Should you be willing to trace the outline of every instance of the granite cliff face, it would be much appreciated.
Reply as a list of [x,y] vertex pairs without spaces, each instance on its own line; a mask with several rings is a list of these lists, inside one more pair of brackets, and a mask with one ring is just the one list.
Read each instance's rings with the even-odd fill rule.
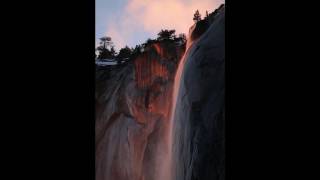
[[225,65],[225,24],[224,7],[221,7],[215,14],[209,18],[209,27],[200,37],[193,42],[183,60],[183,69],[181,75],[175,80],[180,79],[178,87],[172,128],[173,146],[174,180],[220,180],[224,179],[224,153],[225,149],[224,144],[225,139],[224,132],[224,122],[225,116],[224,99],[225,85],[224,81]]
[[178,45],[171,41],[165,41],[150,44],[146,47],[144,52],[126,65],[122,66],[117,66],[107,69],[101,69],[96,71],[96,180],[132,180],[155,179],[160,176],[163,159],[167,153],[168,123],[171,106],[172,87],[175,71],[179,61],[184,52],[184,45]]
[[199,22],[190,28],[186,53],[184,46],[178,45],[171,42],[159,42],[150,44],[144,52],[126,65],[116,66],[108,70],[98,69],[96,73],[96,180],[169,180],[224,179],[224,173],[224,6],[209,16],[208,20]]

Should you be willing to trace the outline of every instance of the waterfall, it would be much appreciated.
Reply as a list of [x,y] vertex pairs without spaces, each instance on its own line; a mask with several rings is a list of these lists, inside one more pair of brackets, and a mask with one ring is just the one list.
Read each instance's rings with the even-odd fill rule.
[[158,42],[153,44],[126,66],[108,71],[98,70],[96,77],[96,118],[95,125],[96,139],[95,143],[96,159],[95,165],[96,171],[96,180],[180,180],[203,179],[222,179],[224,175],[224,67],[224,11],[221,10],[208,18],[209,27],[201,22],[190,27],[188,34],[185,48],[174,43],[168,42]]
[[162,165],[160,169],[160,176],[157,177],[157,180],[162,180],[164,179],[169,180],[173,180],[174,178],[174,174],[175,170],[173,164],[173,135],[173,131],[175,112],[176,107],[178,102],[177,103],[178,92],[179,94],[180,81],[186,59],[188,56],[189,50],[193,43],[194,43],[194,39],[192,39],[192,33],[195,28],[196,24],[195,24],[191,27],[190,27],[187,39],[186,49],[184,54],[180,60],[179,63],[176,73],[173,86],[172,99],[172,108],[170,112],[171,113],[168,120],[168,126],[167,147],[167,153],[166,157],[162,159]]

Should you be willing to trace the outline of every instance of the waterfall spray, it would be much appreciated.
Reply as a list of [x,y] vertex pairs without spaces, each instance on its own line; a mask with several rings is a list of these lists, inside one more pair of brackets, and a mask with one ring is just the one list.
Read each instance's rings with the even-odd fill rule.
[[174,161],[173,160],[173,138],[174,140],[173,133],[174,120],[175,114],[175,110],[177,105],[177,101],[180,84],[180,81],[186,59],[188,56],[188,52],[194,41],[192,38],[192,33],[195,28],[196,24],[194,24],[189,30],[188,36],[187,39],[186,49],[184,54],[180,60],[179,63],[176,73],[174,81],[172,96],[172,107],[169,118],[167,142],[167,152],[166,156],[162,161],[162,165],[160,169],[160,175],[157,180],[159,179],[164,180],[162,179],[170,180],[174,180],[174,176],[175,168],[173,165]]

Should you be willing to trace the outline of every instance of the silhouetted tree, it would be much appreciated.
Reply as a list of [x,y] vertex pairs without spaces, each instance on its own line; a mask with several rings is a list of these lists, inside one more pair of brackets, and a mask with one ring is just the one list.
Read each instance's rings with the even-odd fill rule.
[[110,50],[109,50],[102,45],[98,47],[97,46],[98,53],[99,51],[98,58],[99,59],[104,59],[112,57],[111,56]]
[[209,16],[207,9],[206,12],[206,18],[210,17]]
[[157,39],[161,41],[162,40],[171,40],[175,38],[175,30],[162,30],[158,33],[158,37]]
[[[102,59],[115,58],[113,57],[117,54],[116,53],[113,46],[111,45],[113,44],[111,40],[111,37],[106,36],[101,38],[100,39],[100,46],[97,47],[98,55],[98,59]],[[111,49],[108,49],[109,48]]]
[[180,38],[178,39],[184,43],[186,43],[186,35],[184,33],[180,33],[182,34],[179,34],[178,38]]
[[106,37],[101,37],[100,40],[100,45],[101,45],[105,48],[107,49],[110,45],[111,47],[113,43],[112,44],[111,37],[105,36]]
[[127,58],[131,58],[130,57],[132,53],[132,50],[127,46],[123,47],[125,48],[120,49],[118,56],[117,54],[117,59],[120,60]]
[[141,50],[142,46],[140,45],[136,45],[135,48],[132,49],[132,52],[131,57],[134,58],[138,56],[140,53],[141,55]]
[[116,52],[114,48],[114,46],[112,46],[110,50],[111,57],[115,57],[117,53]]
[[201,20],[201,15],[197,9],[196,11],[193,18],[194,21],[197,22]]
[[148,45],[153,43],[157,41],[152,39],[149,38],[149,40],[148,38],[145,44]]

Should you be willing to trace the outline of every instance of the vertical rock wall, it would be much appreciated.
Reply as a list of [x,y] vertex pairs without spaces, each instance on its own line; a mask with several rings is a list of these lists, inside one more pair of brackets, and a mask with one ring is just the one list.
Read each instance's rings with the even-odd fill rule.
[[161,170],[163,159],[167,153],[167,140],[168,118],[171,107],[171,100],[173,79],[178,61],[183,53],[182,47],[177,47],[173,42],[160,42],[151,45],[139,56],[125,67],[117,68],[107,72],[97,71],[96,92],[96,180],[154,180],[162,174]]
[[173,180],[220,180],[224,179],[224,153],[225,149],[224,144],[225,139],[224,132],[224,119],[225,114],[224,101],[225,83],[224,79],[225,67],[225,24],[224,7],[221,7],[213,16],[209,18],[210,25],[206,31],[191,46],[186,57],[181,77],[174,117],[173,128],[173,147],[174,153],[173,158],[175,173]]

